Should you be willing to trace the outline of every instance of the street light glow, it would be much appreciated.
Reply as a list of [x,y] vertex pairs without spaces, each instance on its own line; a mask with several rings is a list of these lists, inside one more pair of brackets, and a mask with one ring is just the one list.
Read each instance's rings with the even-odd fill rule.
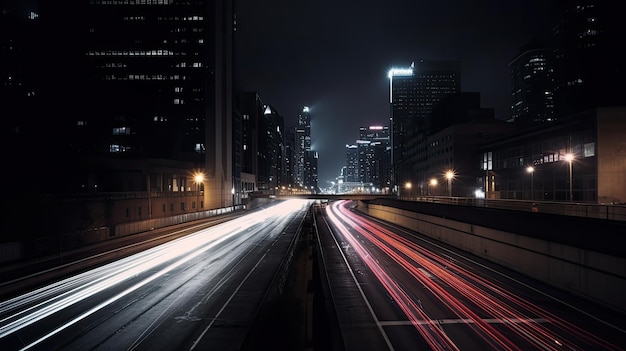
[[450,180],[454,178],[455,174],[452,170],[448,170],[445,175],[448,180]]
[[569,164],[569,198],[570,202],[573,202],[573,198],[572,181],[572,161],[574,160],[574,156],[572,153],[568,153],[565,155],[565,159]]
[[199,172],[194,175],[194,182],[197,184],[203,183],[204,179],[204,174],[201,172]]
[[532,166],[528,166],[526,169],[526,170],[531,176],[531,200],[534,200],[534,176],[533,178],[534,172],[534,167]]
[[451,197],[452,195],[452,179],[454,178],[455,174],[452,170],[448,170],[445,175],[448,181],[448,196]]

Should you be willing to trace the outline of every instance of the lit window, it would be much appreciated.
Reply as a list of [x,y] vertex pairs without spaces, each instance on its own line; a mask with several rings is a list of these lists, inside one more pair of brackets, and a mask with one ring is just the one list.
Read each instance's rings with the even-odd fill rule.
[[130,135],[130,128],[126,127],[116,127],[118,128],[113,128],[112,134],[115,135]]

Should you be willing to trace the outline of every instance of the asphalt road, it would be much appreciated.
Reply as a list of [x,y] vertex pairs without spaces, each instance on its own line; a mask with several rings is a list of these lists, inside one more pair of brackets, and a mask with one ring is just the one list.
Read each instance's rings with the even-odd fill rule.
[[286,201],[256,212],[182,236],[140,252],[82,272],[0,302],[0,350],[220,350],[240,348],[271,284],[293,243],[295,234],[310,205],[310,201]]
[[349,208],[349,202],[337,201],[326,206],[325,211],[317,216],[320,233],[319,246],[324,258],[325,281],[331,294],[345,350],[566,350],[623,350],[626,344],[626,316],[551,287],[507,269],[429,239],[416,233],[360,216]]

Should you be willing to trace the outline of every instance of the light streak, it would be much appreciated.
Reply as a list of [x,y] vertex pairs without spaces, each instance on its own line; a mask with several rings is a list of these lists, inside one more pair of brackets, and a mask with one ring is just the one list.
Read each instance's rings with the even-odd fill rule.
[[[509,291],[503,286],[499,286],[477,274],[452,262],[373,222],[353,214],[345,208],[347,202],[337,202],[328,210],[330,219],[341,226],[340,233],[354,246],[358,241],[346,227],[350,227],[360,235],[390,257],[410,274],[434,296],[459,317],[454,321],[463,321],[493,349],[520,350],[517,340],[506,336],[492,325],[495,321],[504,326],[515,335],[529,344],[547,350],[562,350],[564,346],[577,350],[581,345],[608,350],[619,350],[619,348]],[[401,288],[384,273],[384,268],[377,265],[375,260],[368,256],[367,263],[391,295],[402,300],[399,304],[409,319],[432,348],[447,342],[445,335],[430,333],[419,325],[430,325],[437,322],[424,314],[415,313],[415,307],[408,294],[400,294]],[[364,248],[356,252],[365,260]],[[481,318],[480,315],[487,315],[492,318]],[[576,338],[568,340],[568,336]]]
[[140,288],[236,235],[241,235],[242,231],[266,221],[299,211],[310,204],[310,200],[289,200],[269,207],[263,210],[239,217],[234,221],[225,222],[184,237],[179,238],[153,248],[69,278],[0,303],[0,340],[31,325],[97,294],[105,292],[119,284],[141,276],[147,272],[157,269],[154,273],[98,304],[75,316],[64,324],[60,325],[34,340],[27,343],[22,350],[31,348]]

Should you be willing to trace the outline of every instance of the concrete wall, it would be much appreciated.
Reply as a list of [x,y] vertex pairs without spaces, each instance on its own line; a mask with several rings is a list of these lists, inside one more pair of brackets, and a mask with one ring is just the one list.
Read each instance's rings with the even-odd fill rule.
[[626,258],[596,252],[526,236],[410,211],[361,201],[358,204],[358,210],[371,216],[399,225],[520,272],[561,289],[573,292],[583,297],[622,311],[626,311]]

